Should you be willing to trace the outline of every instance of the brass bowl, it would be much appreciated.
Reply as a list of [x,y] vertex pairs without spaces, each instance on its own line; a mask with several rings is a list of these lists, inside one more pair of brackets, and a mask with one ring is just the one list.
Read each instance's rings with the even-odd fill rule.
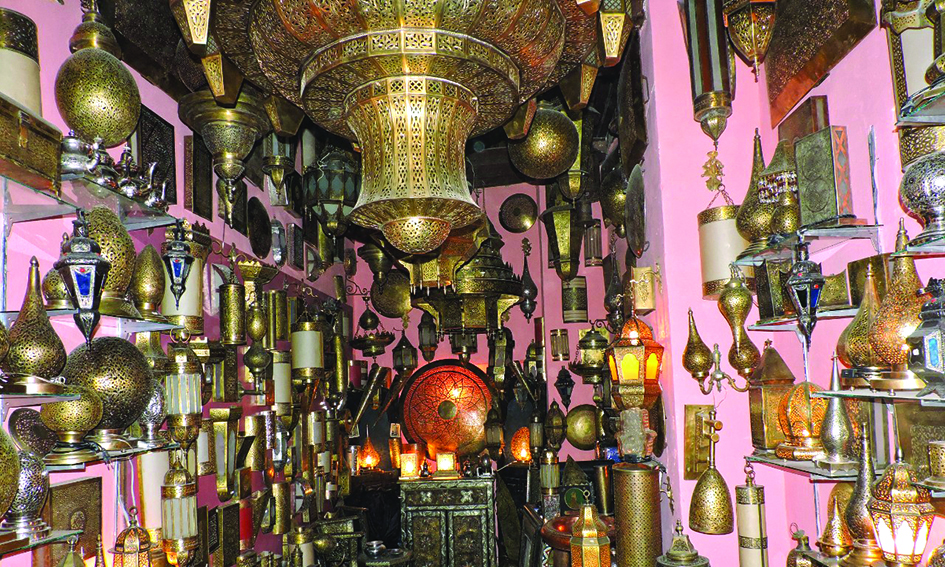
[[101,397],[95,392],[85,386],[73,385],[67,385],[63,391],[63,395],[79,395],[79,399],[75,400],[48,403],[43,405],[40,411],[40,418],[47,427],[56,433],[60,440],[66,443],[77,443],[81,441],[85,434],[95,428],[101,419],[103,412],[103,405]]
[[69,354],[63,373],[67,383],[85,386],[97,393],[103,400],[103,413],[96,429],[122,431],[132,424],[144,410],[152,394],[152,374],[145,356],[131,343],[118,337],[101,337],[93,340],[90,349],[83,343]]
[[598,429],[597,422],[597,410],[595,406],[591,404],[583,404],[573,408],[567,413],[566,420],[566,438],[576,449],[583,450],[589,450],[594,449],[596,445]]
[[148,244],[137,257],[131,282],[130,292],[136,307],[145,318],[164,319],[158,312],[165,292],[165,277],[163,261],[159,253],[153,245]]
[[100,137],[105,147],[114,147],[124,142],[136,127],[140,113],[141,101],[136,82],[126,67],[113,55],[101,49],[87,48],[73,53],[61,66],[56,77],[55,92],[58,110],[66,123],[83,141],[91,142]]
[[105,206],[95,206],[87,215],[89,235],[101,248],[101,255],[110,262],[111,266],[103,287],[103,291],[120,296],[125,295],[131,282],[134,270],[136,258],[136,253],[133,241],[117,215]]
[[560,175],[569,169],[577,157],[580,141],[576,125],[562,112],[546,108],[539,108],[536,112],[527,136],[520,140],[509,142],[509,155],[512,163],[521,173],[536,179],[548,179]]
[[66,284],[59,273],[55,268],[51,268],[43,278],[41,288],[47,310],[68,309],[73,309],[73,304]]

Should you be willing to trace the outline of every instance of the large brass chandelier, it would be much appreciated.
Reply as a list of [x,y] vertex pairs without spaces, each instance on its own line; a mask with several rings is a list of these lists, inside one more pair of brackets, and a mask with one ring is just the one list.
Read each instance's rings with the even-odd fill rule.
[[380,231],[391,244],[407,253],[426,253],[440,246],[452,230],[468,225],[482,216],[467,187],[464,154],[466,139],[504,124],[520,104],[556,83],[589,58],[598,43],[598,4],[569,0],[273,0],[214,0],[213,29],[218,45],[247,78],[264,91],[278,94],[304,109],[322,127],[358,142],[362,151],[362,189],[350,221]]

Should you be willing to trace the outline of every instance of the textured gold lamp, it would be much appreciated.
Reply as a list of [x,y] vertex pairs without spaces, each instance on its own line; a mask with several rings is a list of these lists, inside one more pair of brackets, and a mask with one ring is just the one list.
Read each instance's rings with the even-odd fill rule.
[[220,106],[210,91],[200,91],[187,95],[179,101],[179,117],[187,125],[200,134],[213,157],[214,172],[223,180],[225,186],[223,208],[225,221],[232,226],[233,218],[232,208],[236,201],[238,188],[237,180],[242,176],[245,168],[243,161],[249,154],[257,140],[270,129],[261,101],[245,87],[233,107]]
[[709,458],[707,467],[700,476],[693,491],[689,512],[689,524],[691,529],[701,533],[721,535],[731,533],[734,529],[734,517],[733,506],[730,492],[724,479],[716,467],[716,445],[719,439],[717,431],[721,429],[722,425],[716,418],[716,412],[714,408],[709,413],[708,419],[703,420],[704,430],[700,433],[708,437],[709,445]]
[[759,364],[750,376],[748,383],[749,410],[752,444],[757,453],[772,453],[779,444],[785,440],[785,434],[781,431],[779,423],[779,409],[781,401],[794,387],[795,377],[778,352],[768,341],[765,346]]
[[759,66],[764,60],[771,38],[775,20],[775,0],[736,0],[732,2],[726,2],[724,13],[729,37],[737,52],[747,64],[751,65],[757,83]]
[[[926,383],[906,368],[909,353],[906,339],[919,326],[921,308],[928,296],[916,294],[922,285],[915,268],[914,258],[906,256],[900,256],[893,259],[893,271],[886,295],[883,299],[869,330],[869,342],[872,348],[884,362],[892,367],[890,373],[870,380],[870,388],[886,390],[912,390],[922,389]],[[904,251],[909,238],[901,219],[896,242],[896,252]]]
[[571,567],[608,567],[611,563],[610,540],[607,534],[607,527],[598,515],[596,506],[592,504],[585,504],[581,508],[572,528],[572,534],[570,539]]
[[40,411],[40,417],[46,427],[55,432],[59,439],[54,450],[43,458],[47,464],[74,464],[96,460],[98,455],[82,444],[82,440],[89,431],[96,427],[102,416],[103,408],[101,397],[89,388],[76,385],[69,385],[64,390],[65,395],[78,395],[78,399],[44,404]]
[[161,256],[153,245],[147,244],[137,256],[130,288],[132,297],[136,307],[143,317],[147,320],[158,322],[167,322],[159,311],[165,290],[165,281]]
[[545,227],[548,236],[549,248],[549,257],[554,266],[559,277],[563,280],[571,280],[576,276],[580,266],[580,254],[584,230],[584,226],[578,218],[578,211],[576,207],[570,204],[563,204],[549,208],[541,214],[541,220]]
[[916,486],[917,478],[914,469],[902,459],[901,446],[897,451],[897,459],[885,472],[879,481],[873,488],[872,497],[868,507],[875,529],[877,540],[887,564],[891,567],[903,567],[920,563],[927,543],[934,516],[929,490],[920,486]]
[[867,264],[865,278],[863,287],[864,291],[856,314],[847,327],[842,331],[837,344],[837,353],[840,361],[848,368],[854,368],[856,374],[868,380],[879,377],[886,364],[878,355],[871,345],[869,338],[869,331],[876,318],[880,304],[876,288],[876,281],[872,264]]
[[513,165],[524,174],[535,179],[549,179],[562,174],[576,161],[580,147],[580,137],[577,127],[564,113],[546,106],[540,106],[536,112],[527,135],[522,140],[509,141],[509,154]]
[[97,243],[100,248],[102,257],[109,262],[111,266],[104,284],[99,311],[104,315],[132,318],[140,318],[140,314],[128,299],[127,294],[133,276],[136,258],[134,242],[118,216],[108,207],[100,205],[91,209],[87,214],[89,237]]
[[652,329],[644,322],[631,313],[624,325],[619,337],[608,347],[606,354],[610,370],[611,392],[615,408],[623,410],[635,407],[648,409],[656,399],[661,390],[659,380],[664,347],[654,339]]
[[136,508],[132,507],[128,512],[130,517],[128,526],[117,535],[113,552],[113,567],[151,567],[151,544],[149,532],[138,525]]
[[689,58],[694,117],[701,125],[704,132],[716,143],[727,124],[727,119],[732,113],[732,88],[729,65],[729,49],[724,27],[722,10],[723,0],[686,0],[685,5],[685,17]]
[[760,353],[749,337],[744,327],[745,323],[753,305],[751,293],[743,281],[740,270],[736,267],[731,267],[732,277],[727,283],[719,296],[718,305],[719,309],[731,328],[733,339],[733,343],[728,353],[728,361],[736,370],[739,375],[747,379],[760,360]]
[[821,386],[808,382],[803,382],[793,387],[789,393],[782,398],[779,407],[779,423],[786,440],[777,446],[775,452],[778,458],[793,460],[812,460],[823,455],[823,447],[820,440],[821,428],[828,401],[824,398],[814,398],[810,394],[822,391]]
[[67,125],[85,142],[97,140],[106,147],[114,147],[124,142],[137,126],[141,103],[137,85],[129,70],[120,62],[121,51],[113,34],[103,22],[97,8],[97,3],[93,0],[84,14],[82,23],[76,28],[70,40],[70,49],[73,53],[61,66],[56,77],[55,95],[59,111]]
[[187,47],[195,54],[201,55],[205,53],[210,36],[211,7],[211,0],[169,0],[171,11],[177,23]]
[[689,320],[689,331],[687,344],[683,353],[683,366],[690,375],[695,379],[699,381],[701,386],[703,379],[708,376],[712,368],[712,352],[704,342],[699,334],[695,324],[693,312],[690,307],[688,314]]
[[143,354],[131,343],[119,337],[100,337],[93,340],[90,346],[80,345],[69,354],[63,372],[67,384],[77,384],[91,389],[101,397],[103,406],[102,416],[90,438],[107,450],[128,448],[129,444],[123,433],[139,416],[145,408],[151,396],[152,374],[148,363]]
[[755,133],[752,168],[748,190],[736,216],[736,228],[743,238],[751,244],[740,256],[760,250],[766,245],[767,239],[770,234],[771,223],[775,210],[774,204],[761,201],[761,187],[759,182],[765,166],[759,131],[756,128]]

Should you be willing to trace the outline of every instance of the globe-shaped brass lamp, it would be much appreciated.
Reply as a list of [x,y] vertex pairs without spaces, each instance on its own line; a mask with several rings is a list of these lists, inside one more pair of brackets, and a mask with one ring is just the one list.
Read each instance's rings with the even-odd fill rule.
[[43,278],[41,287],[47,310],[73,309],[73,305],[65,282],[55,268],[51,268]]
[[19,463],[19,472],[15,494],[9,508],[0,523],[0,530],[8,530],[13,531],[21,538],[41,539],[49,533],[49,526],[41,519],[41,511],[49,491],[49,477],[42,458],[28,451],[20,451],[18,455]]
[[53,328],[46,312],[40,289],[40,274],[38,260],[34,256],[30,262],[26,294],[17,317],[12,326],[8,335],[9,347],[7,355],[0,363],[0,368],[9,376],[19,376],[26,380],[30,377],[52,378],[57,376],[62,369],[65,362],[65,350],[61,340]]
[[119,337],[102,337],[92,340],[90,348],[83,344],[69,354],[63,373],[67,384],[77,384],[90,388],[103,399],[103,415],[92,435],[92,439],[107,450],[130,447],[128,443],[122,436],[123,431],[136,420],[145,408],[151,396],[152,373],[145,357],[133,344]]
[[102,22],[101,16],[94,7],[83,15],[83,22],[76,28],[70,41],[70,48],[73,53],[61,66],[56,76],[55,95],[59,112],[68,126],[78,137],[87,142],[99,139],[104,147],[114,147],[124,142],[137,126],[141,104],[139,91],[132,75],[119,59],[121,52],[114,35]]
[[149,243],[141,252],[136,259],[130,287],[130,291],[136,307],[144,318],[151,321],[162,322],[167,320],[158,312],[165,292],[165,277],[162,259],[156,248]]
[[574,123],[562,112],[548,108],[539,108],[536,112],[528,133],[522,140],[509,141],[509,155],[513,165],[523,174],[536,179],[547,179],[555,177],[567,171],[577,158],[580,142],[578,131]]
[[16,448],[11,438],[4,428],[0,428],[0,510],[7,510],[15,497],[20,469],[19,459]]
[[40,411],[40,417],[44,424],[58,436],[59,440],[54,450],[45,457],[47,464],[74,464],[91,461],[98,458],[94,452],[85,447],[79,446],[87,433],[97,426],[102,417],[103,405],[99,395],[87,387],[73,384],[66,386],[63,393],[67,395],[77,395],[79,399],[44,404]]

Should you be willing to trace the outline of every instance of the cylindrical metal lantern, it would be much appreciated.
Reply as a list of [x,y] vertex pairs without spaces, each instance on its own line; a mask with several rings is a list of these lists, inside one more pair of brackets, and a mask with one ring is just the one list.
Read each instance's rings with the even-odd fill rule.
[[660,470],[654,466],[643,463],[620,463],[613,466],[616,531],[616,552],[617,564],[622,567],[652,567],[662,552],[660,500]]
[[264,344],[265,348],[274,349],[278,341],[289,340],[289,334],[288,299],[286,290],[282,289],[264,291],[268,307],[267,312],[269,320],[267,335]]
[[563,322],[568,323],[584,323],[588,322],[588,304],[587,281],[585,276],[575,276],[574,279],[562,281],[561,298]]
[[[178,302],[169,283],[172,279],[167,270],[166,262],[164,270],[166,284],[160,312],[171,322],[183,326],[194,336],[202,335],[204,329],[203,306],[204,294],[203,285],[204,269],[210,249],[211,240],[205,227],[198,225],[194,226],[184,220],[184,229],[183,238],[190,246],[190,251],[194,259],[187,277],[184,290]],[[162,244],[161,254],[166,254],[170,243],[173,239],[175,227],[170,227],[165,231],[166,240]]]
[[739,567],[768,567],[767,538],[764,492],[764,486],[754,484],[754,473],[750,468],[746,468],[747,474],[746,484],[736,486],[736,506],[737,528],[739,544]]
[[701,123],[703,131],[714,140],[718,140],[732,111],[732,88],[730,74],[729,46],[724,24],[722,8],[724,0],[686,0],[685,5],[686,26],[690,66],[694,119]]
[[26,16],[13,10],[0,8],[0,68],[5,69],[0,79],[0,93],[8,97],[37,116],[42,116],[37,30],[36,23]]
[[220,305],[220,331],[221,343],[225,345],[242,345],[246,344],[245,323],[245,311],[246,307],[245,292],[245,286],[240,283],[224,283],[218,288]]
[[292,329],[291,337],[292,371],[293,377],[299,379],[310,379],[315,377],[317,369],[324,369],[324,337],[322,326],[316,321],[307,321],[303,320],[297,322]]
[[[699,237],[703,298],[707,300],[716,300],[731,276],[730,265],[748,245],[736,229],[737,205],[725,205],[704,210],[698,214]],[[742,267],[743,278],[748,289],[754,290],[755,284],[752,270],[748,267]]]

